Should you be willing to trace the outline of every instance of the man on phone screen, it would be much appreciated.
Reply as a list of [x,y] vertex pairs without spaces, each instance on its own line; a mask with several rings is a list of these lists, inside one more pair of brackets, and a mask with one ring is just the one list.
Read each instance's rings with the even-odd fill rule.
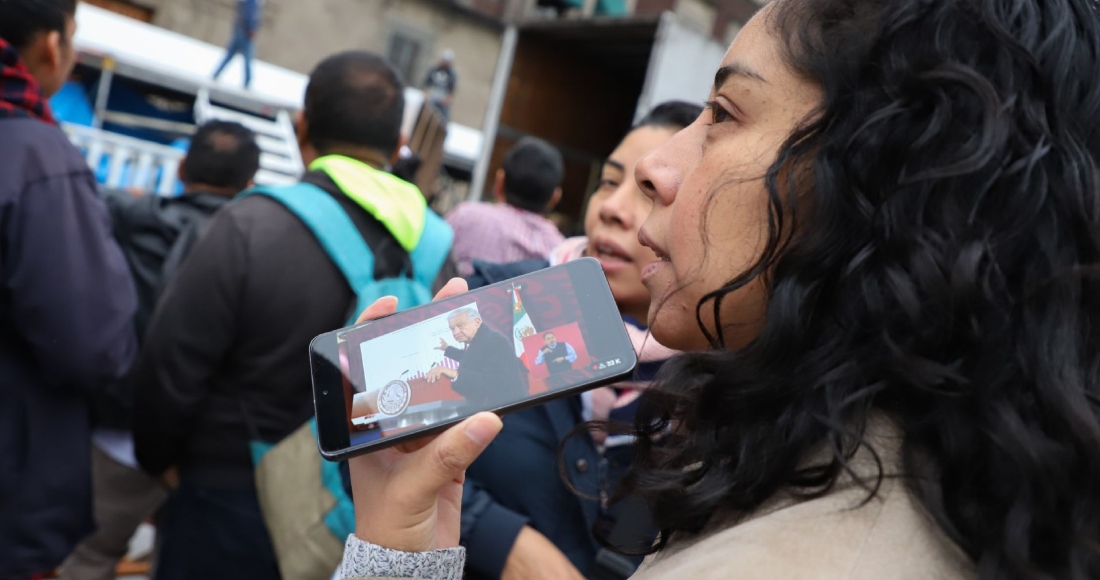
[[443,351],[445,356],[459,363],[459,369],[454,369],[438,366],[430,370],[426,380],[432,384],[444,376],[452,380],[452,389],[472,404],[487,408],[518,401],[528,394],[525,371],[516,357],[512,342],[502,334],[485,325],[478,312],[473,308],[462,308],[451,313],[448,318],[448,324],[455,340],[463,345],[462,349],[450,345],[442,337],[435,349]]
[[545,346],[539,350],[535,361],[536,365],[545,364],[548,372],[551,376],[572,370],[573,364],[577,358],[575,350],[570,344],[563,342],[558,342],[555,333],[547,332],[544,336]]

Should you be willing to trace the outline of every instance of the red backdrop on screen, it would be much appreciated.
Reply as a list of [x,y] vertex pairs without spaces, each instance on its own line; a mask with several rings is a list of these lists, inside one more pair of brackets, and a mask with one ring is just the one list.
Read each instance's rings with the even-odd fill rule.
[[573,364],[573,368],[583,368],[589,364],[590,360],[578,323],[573,323],[549,329],[539,329],[535,335],[527,337],[523,340],[524,350],[524,361],[531,374],[530,377],[533,381],[548,378],[548,371],[545,364],[537,365],[535,363],[539,350],[545,346],[544,335],[548,332],[553,332],[559,343],[567,343],[573,347],[578,358]]

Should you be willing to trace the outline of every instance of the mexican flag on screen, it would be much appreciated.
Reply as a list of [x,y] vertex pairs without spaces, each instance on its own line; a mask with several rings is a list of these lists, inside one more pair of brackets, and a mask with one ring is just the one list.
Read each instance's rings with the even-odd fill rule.
[[513,299],[513,334],[516,356],[521,357],[524,352],[523,339],[536,333],[536,331],[530,318],[526,311],[519,293],[521,287],[513,285],[511,291]]

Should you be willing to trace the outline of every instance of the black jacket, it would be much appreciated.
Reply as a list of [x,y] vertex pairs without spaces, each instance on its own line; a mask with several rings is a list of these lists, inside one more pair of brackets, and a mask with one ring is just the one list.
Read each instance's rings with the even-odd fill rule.
[[[299,427],[313,415],[308,346],[314,336],[342,327],[354,309],[355,295],[307,226],[276,201],[263,196],[252,196],[233,202],[218,212],[175,278],[163,294],[150,323],[140,357],[131,376],[136,392],[134,431],[136,456],[144,469],[156,475],[177,464],[183,480],[199,485],[235,489],[251,489],[254,485],[248,441],[253,438],[276,443]],[[346,195],[323,173],[311,172],[303,180],[323,188],[338,201],[361,232],[375,256],[375,277],[392,277],[400,274],[409,258],[387,229]],[[436,282],[439,287],[452,275],[454,267],[448,262]]]
[[125,374],[137,349],[131,322],[136,302],[129,270],[111,235],[108,214],[97,194],[95,181],[83,158],[58,128],[34,119],[0,119],[0,578],[23,577],[53,569],[93,527],[91,497],[89,395]]
[[231,201],[231,197],[195,191],[173,198],[151,195],[135,197],[125,191],[109,190],[102,193],[111,215],[113,233],[122,250],[133,275],[138,296],[138,309],[134,319],[139,339],[143,336],[160,294],[182,264],[184,258],[205,230],[213,213]]
[[506,401],[517,401],[523,398],[528,392],[526,370],[516,357],[513,343],[502,334],[483,323],[474,337],[467,345],[465,349],[459,349],[453,346],[446,349],[445,356],[459,362],[458,377],[452,382],[452,389],[471,403],[479,404],[501,400],[501,393],[490,393],[484,389],[490,387],[508,395]]
[[[170,198],[153,195],[135,197],[126,191],[109,190],[102,193],[111,215],[113,233],[122,250],[134,279],[139,306],[134,317],[134,326],[140,343],[144,334],[160,294],[182,265],[183,260],[205,230],[213,213],[231,201],[230,197],[198,192],[188,193],[180,197]],[[134,396],[131,381],[119,380],[93,396],[93,421],[96,426],[131,430]]]

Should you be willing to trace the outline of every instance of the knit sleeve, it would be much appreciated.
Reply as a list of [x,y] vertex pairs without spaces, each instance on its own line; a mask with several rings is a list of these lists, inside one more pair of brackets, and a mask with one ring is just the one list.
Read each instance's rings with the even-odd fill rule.
[[384,548],[358,539],[354,535],[350,535],[347,540],[342,563],[339,570],[338,578],[361,580],[400,579],[449,580],[461,580],[465,563],[465,549],[460,547],[423,552],[405,552]]

